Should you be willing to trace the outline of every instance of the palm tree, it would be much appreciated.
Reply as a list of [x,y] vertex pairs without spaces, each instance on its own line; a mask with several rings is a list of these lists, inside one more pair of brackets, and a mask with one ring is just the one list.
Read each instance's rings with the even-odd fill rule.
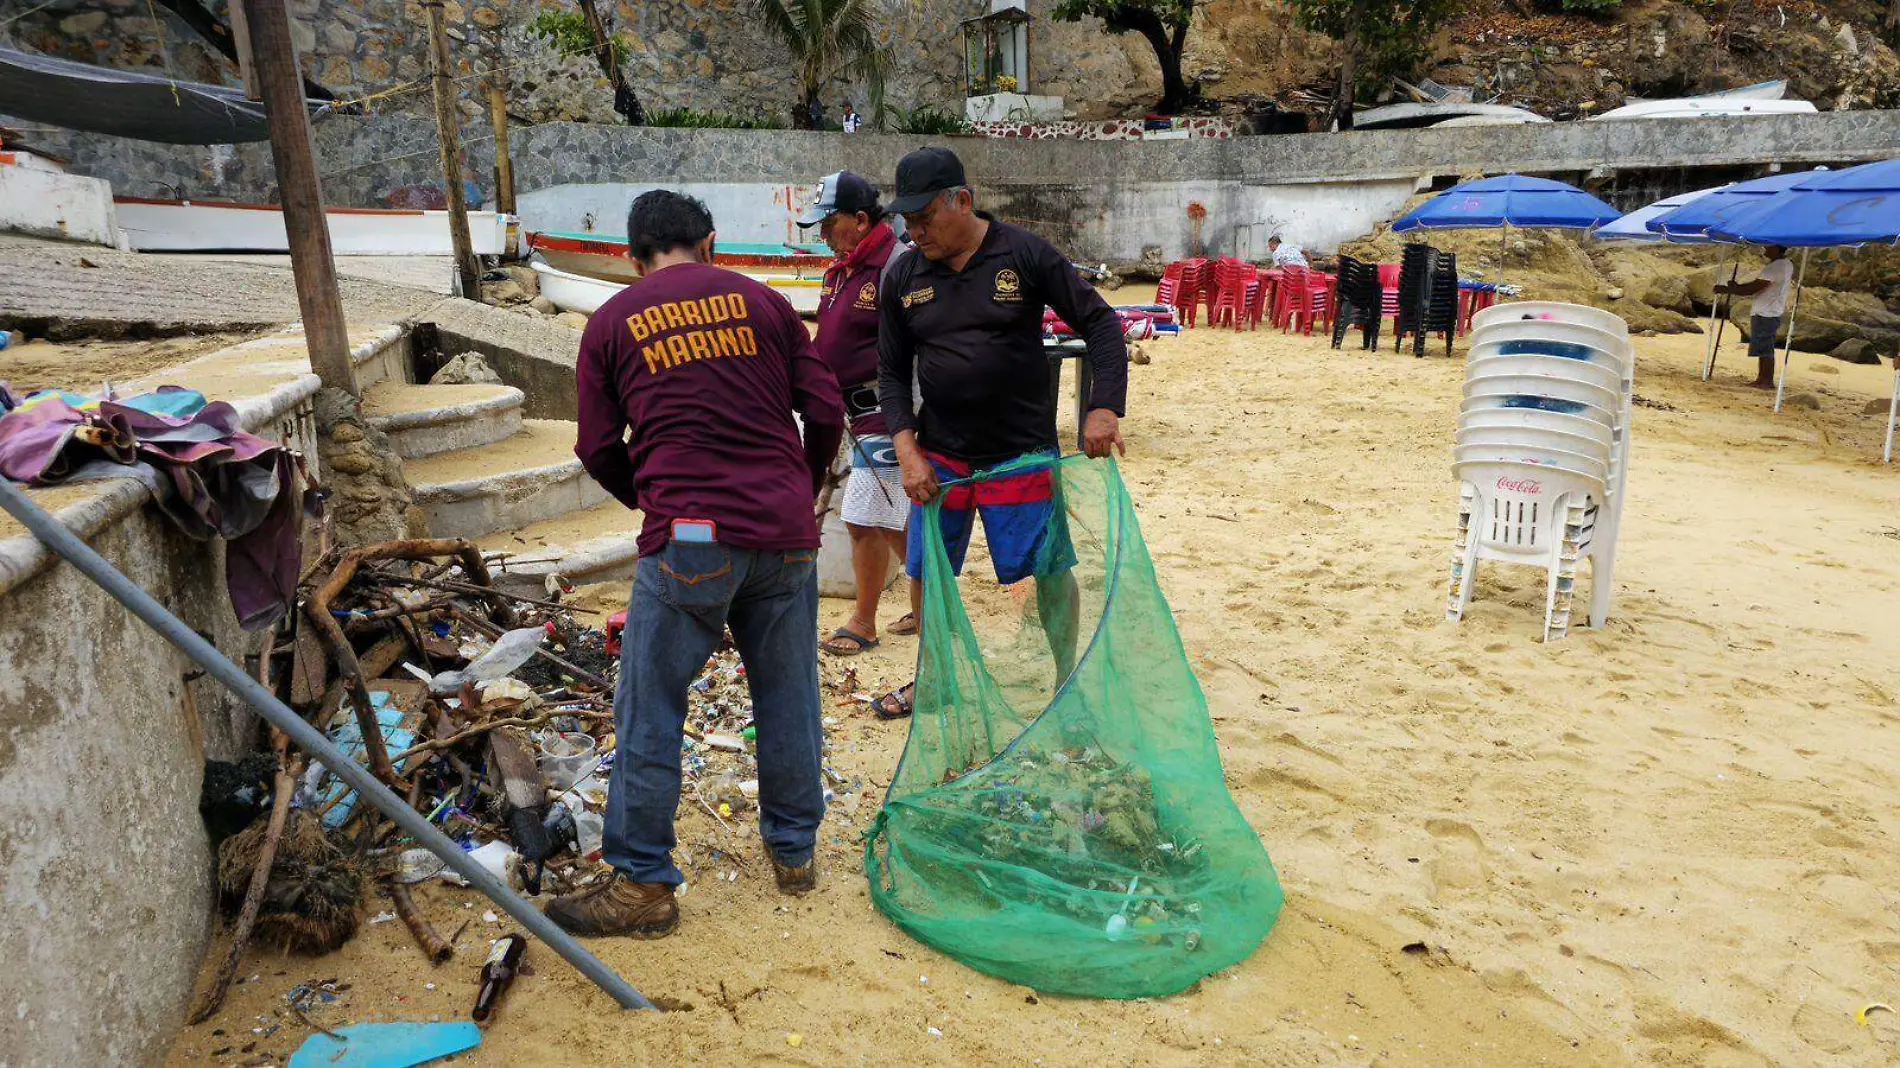
[[756,11],[768,28],[785,44],[794,57],[801,91],[800,106],[795,109],[794,124],[798,129],[815,129],[821,91],[835,78],[858,78],[865,83],[870,95],[870,113],[875,123],[883,114],[884,78],[889,65],[886,54],[877,37],[878,21],[872,0],[754,0]]

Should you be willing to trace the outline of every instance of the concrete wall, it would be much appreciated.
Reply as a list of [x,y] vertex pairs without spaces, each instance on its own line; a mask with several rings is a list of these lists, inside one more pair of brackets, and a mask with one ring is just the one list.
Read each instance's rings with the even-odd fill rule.
[[12,232],[113,246],[118,242],[112,189],[108,181],[19,165],[0,165],[0,231]]
[[[197,809],[205,759],[235,759],[255,749],[256,719],[209,679],[185,680],[197,667],[81,574],[25,534],[0,538],[0,828],[0,1031],[0,1065],[141,1065],[161,1062],[187,1011],[213,927],[213,855]],[[140,484],[126,479],[103,482],[57,515],[115,566],[234,660],[256,651],[261,638],[241,632],[229,606],[223,543],[190,540],[157,510]],[[305,452],[318,478],[312,406],[318,379],[304,373],[263,394],[235,402],[244,427]]]
[[523,413],[527,418],[577,420],[576,368],[581,332],[546,320],[466,301],[443,301],[417,320],[435,330],[439,351],[447,357],[473,351],[482,355],[504,382],[524,392]]
[[[0,823],[0,960],[0,1061],[24,1065],[140,1065],[161,1060],[185,1014],[212,929],[213,859],[197,809],[204,758],[237,756],[249,720],[223,712],[213,682],[184,683],[187,660],[72,567],[61,562],[0,597]],[[97,550],[194,627],[234,653],[243,647],[224,592],[222,547],[187,540],[154,509],[143,507],[91,540]]]
[[[1611,181],[1617,171],[1680,172],[1682,183],[1709,184],[1698,171],[1729,177],[1739,167],[1859,162],[1888,157],[1900,146],[1900,111],[1854,111],[1795,116],[1578,123],[1134,143],[960,138],[937,141],[959,152],[982,196],[1008,218],[1036,228],[1081,259],[1133,260],[1148,243],[1172,250],[1187,221],[1164,213],[1212,186],[1206,232],[1254,239],[1260,229],[1281,225],[1294,240],[1321,249],[1348,235],[1342,220],[1364,218],[1403,181],[1516,171]],[[686,185],[712,194],[720,211],[763,233],[783,225],[785,189],[808,187],[824,174],[844,167],[886,184],[901,154],[931,140],[912,136],[672,129],[551,123],[516,131],[511,143],[523,212],[570,230],[591,210],[598,230],[617,232],[625,197],[636,187]],[[81,134],[40,134],[46,149],[73,159],[72,170],[109,179],[120,194],[274,199],[267,146],[176,146]],[[433,126],[416,119],[332,117],[316,126],[326,196],[335,204],[380,206],[418,186],[440,185]],[[488,187],[493,147],[481,128],[468,128],[469,172]],[[539,192],[559,186],[598,186],[570,208]],[[1396,183],[1382,191],[1344,194],[1323,187],[1366,182]],[[1145,219],[1137,229],[1116,223],[1123,208]],[[745,190],[757,192],[757,208],[744,202]]]

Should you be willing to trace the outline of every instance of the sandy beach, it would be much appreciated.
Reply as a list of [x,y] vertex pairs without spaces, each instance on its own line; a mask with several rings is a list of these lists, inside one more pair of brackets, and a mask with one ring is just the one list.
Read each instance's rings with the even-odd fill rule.
[[[871,786],[827,817],[821,891],[800,900],[777,896],[750,822],[731,833],[690,803],[679,822],[690,881],[678,935],[658,942],[599,940],[592,947],[671,1014],[624,1014],[541,945],[468,1064],[956,1064],[1883,1065],[1900,1060],[1900,1015],[1863,1006],[1900,1000],[1900,863],[1892,846],[1900,807],[1900,468],[1877,463],[1883,419],[1862,409],[1887,393],[1893,371],[1796,353],[1789,409],[1775,416],[1731,343],[1714,383],[1698,382],[1702,336],[1637,339],[1639,404],[1613,621],[1541,643],[1542,573],[1488,566],[1463,624],[1443,619],[1457,496],[1448,461],[1463,361],[1328,349],[1323,339],[1201,329],[1147,345],[1153,363],[1132,368],[1125,471],[1149,547],[1215,719],[1230,790],[1277,863],[1288,895],[1282,922],[1250,959],[1177,997],[1125,1004],[1046,997],[984,977],[912,941],[873,910],[866,895],[858,844],[903,745],[905,725],[875,722],[848,693],[902,681],[917,645],[900,637],[851,662],[827,661],[833,766]],[[302,981],[349,984],[321,1022],[466,1017],[484,944],[505,929],[475,893],[431,886],[421,903],[444,934],[472,919],[453,962],[432,970],[397,923],[372,924],[336,955],[313,959],[255,955],[218,1020],[180,1033],[173,1065],[279,1063],[311,1032],[284,1011],[284,993]],[[849,606],[826,601],[826,632]],[[888,596],[885,623],[900,613],[901,589]]]

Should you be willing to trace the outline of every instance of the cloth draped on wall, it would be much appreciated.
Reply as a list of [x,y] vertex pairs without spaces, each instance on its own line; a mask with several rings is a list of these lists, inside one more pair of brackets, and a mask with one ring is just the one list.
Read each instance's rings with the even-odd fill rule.
[[0,477],[37,486],[92,479],[134,477],[147,487],[162,511],[187,535],[200,541],[217,537],[226,540],[226,580],[234,612],[245,631],[258,631],[275,623],[289,607],[301,571],[301,516],[315,499],[295,452],[241,429],[235,408],[223,402],[207,403],[203,394],[171,386],[133,398],[96,399],[56,390],[19,398],[0,383]]

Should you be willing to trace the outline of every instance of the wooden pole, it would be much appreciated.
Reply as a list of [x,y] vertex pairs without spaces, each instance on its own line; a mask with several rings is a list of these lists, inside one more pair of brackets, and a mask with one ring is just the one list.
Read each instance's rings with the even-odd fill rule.
[[284,0],[248,0],[246,13],[251,37],[251,56],[269,122],[272,153],[305,338],[312,368],[327,388],[341,389],[353,396],[359,395],[335,270],[300,73]]
[[516,213],[515,189],[509,143],[509,130],[506,110],[505,73],[497,70],[488,87],[495,151],[495,170],[497,207],[500,212],[511,215]]
[[454,257],[462,296],[473,301],[480,298],[480,269],[473,253],[467,215],[468,207],[461,176],[459,134],[460,115],[455,96],[447,37],[442,14],[442,0],[421,0],[429,19],[435,109]]

